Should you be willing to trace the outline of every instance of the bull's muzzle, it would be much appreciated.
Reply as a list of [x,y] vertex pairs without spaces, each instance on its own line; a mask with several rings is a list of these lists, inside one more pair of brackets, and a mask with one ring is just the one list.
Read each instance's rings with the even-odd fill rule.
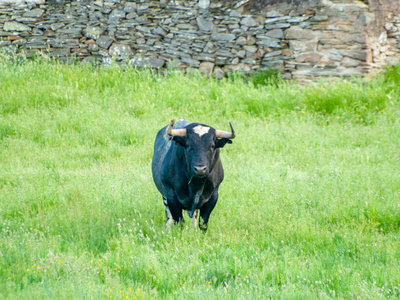
[[207,166],[194,166],[193,169],[194,175],[198,177],[203,177],[203,176],[207,175]]

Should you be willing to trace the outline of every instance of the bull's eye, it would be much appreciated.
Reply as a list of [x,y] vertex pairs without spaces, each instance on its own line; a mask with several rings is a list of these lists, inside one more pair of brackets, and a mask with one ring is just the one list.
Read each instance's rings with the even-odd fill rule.
[[208,148],[212,151],[213,151],[215,147],[216,146],[212,145]]

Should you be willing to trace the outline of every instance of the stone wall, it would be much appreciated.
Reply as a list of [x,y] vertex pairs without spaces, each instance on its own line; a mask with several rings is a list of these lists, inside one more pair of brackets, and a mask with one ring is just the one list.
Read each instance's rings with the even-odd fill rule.
[[227,72],[235,71],[248,72],[272,67],[280,70],[285,78],[295,78],[305,79],[321,76],[346,76],[367,74],[388,62],[395,63],[400,61],[400,11],[380,9],[385,7],[373,1],[388,3],[392,0],[370,0],[369,4],[356,0],[315,0],[299,1],[295,4],[287,1],[275,1],[261,9],[254,9],[249,1],[229,1],[219,2],[207,0],[157,1],[147,0],[135,1],[113,0],[82,1],[78,2],[33,0],[21,1],[0,0],[0,47],[7,51],[23,53],[29,57],[38,52],[44,52],[53,57],[65,58],[73,55],[85,62],[99,61],[106,64],[114,60],[128,62],[134,66],[160,69],[169,68],[189,69],[194,68],[205,74],[213,73],[217,77],[222,77]]

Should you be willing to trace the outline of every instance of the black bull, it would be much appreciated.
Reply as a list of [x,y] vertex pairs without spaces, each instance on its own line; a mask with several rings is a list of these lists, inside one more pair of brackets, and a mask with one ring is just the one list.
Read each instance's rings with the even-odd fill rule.
[[156,136],[152,164],[152,172],[154,181],[157,188],[162,195],[164,203],[166,207],[167,229],[173,221],[176,223],[183,222],[182,210],[186,210],[189,216],[193,221],[193,225],[196,226],[198,210],[200,210],[200,217],[199,226],[202,230],[206,230],[210,214],[218,201],[218,188],[224,177],[224,173],[220,157],[220,148],[224,147],[226,143],[231,143],[236,134],[231,124],[231,132],[221,131],[200,123],[191,123],[185,120],[180,120],[174,125],[174,121],[169,125],[161,129]]

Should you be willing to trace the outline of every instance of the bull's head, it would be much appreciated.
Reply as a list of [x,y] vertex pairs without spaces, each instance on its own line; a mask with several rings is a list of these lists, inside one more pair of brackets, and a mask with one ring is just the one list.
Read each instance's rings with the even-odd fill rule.
[[180,146],[184,147],[185,156],[189,173],[191,177],[206,177],[212,169],[219,154],[219,148],[224,147],[228,143],[232,143],[232,139],[237,136],[230,122],[231,132],[229,132],[218,130],[206,125],[197,123],[193,123],[182,129],[172,129],[174,122],[173,120],[167,129],[167,134],[173,137],[173,141]]

